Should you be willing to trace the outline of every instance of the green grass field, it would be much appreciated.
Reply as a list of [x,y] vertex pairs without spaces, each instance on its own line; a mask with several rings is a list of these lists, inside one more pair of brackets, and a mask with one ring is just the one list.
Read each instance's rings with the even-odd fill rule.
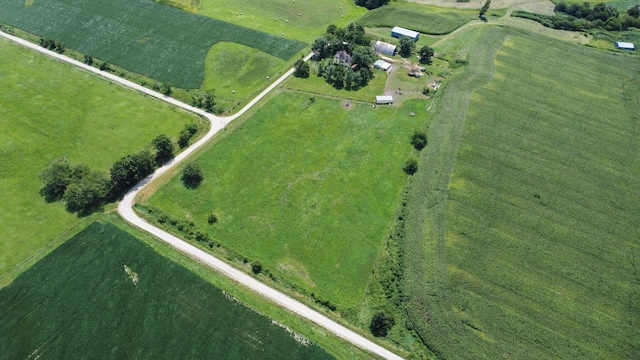
[[84,163],[95,169],[107,172],[114,161],[127,154],[151,147],[151,140],[163,132],[175,138],[186,123],[200,120],[154,100],[116,86],[87,73],[82,72],[0,38],[0,115],[0,193],[4,194],[0,209],[0,230],[3,234],[0,244],[0,284],[4,284],[5,277],[21,263],[42,251],[48,244],[69,236],[65,234],[83,221],[65,211],[61,203],[47,204],[39,194],[41,170],[57,158],[66,157],[73,163]]
[[283,328],[238,302],[190,271],[160,255],[131,235],[108,223],[96,222],[66,242],[15,280],[12,284],[0,290],[0,358],[9,359],[36,357],[59,358],[75,357],[90,358],[160,358],[289,359],[331,359],[325,351],[313,344],[306,346],[299,342]]
[[301,42],[278,35],[273,35],[203,16],[186,12],[176,8],[146,0],[117,0],[106,2],[99,2],[84,0],[59,0],[42,2],[37,1],[27,4],[19,0],[9,0],[0,5],[0,21],[38,35],[62,42],[65,46],[179,88],[200,88],[204,78],[204,61],[209,48],[216,43],[226,41],[244,45],[285,60],[290,59],[307,45]]
[[354,1],[350,0],[333,0],[317,1],[299,0],[295,1],[289,0],[273,0],[267,1],[245,0],[201,0],[199,10],[200,14],[272,34],[279,35],[284,33],[286,37],[309,43],[324,33],[327,26],[331,24],[335,24],[340,27],[353,22],[368,11],[364,8],[355,6]]
[[[640,66],[631,55],[595,50],[531,34],[495,28],[483,34],[469,50],[469,70],[452,83],[472,91],[467,105],[441,104],[453,110],[438,109],[435,129],[447,129],[441,139],[433,138],[431,144],[441,143],[441,151],[420,160],[435,167],[441,180],[430,178],[411,193],[423,206],[413,203],[414,216],[426,218],[426,223],[411,222],[416,247],[407,255],[413,290],[409,308],[425,340],[436,353],[451,359],[471,354],[475,358],[592,358],[627,359],[635,357],[640,349],[640,275],[637,264],[640,251],[638,219],[640,215],[640,163],[638,159],[640,127],[640,88],[638,78]],[[489,82],[467,82],[479,73]],[[486,58],[491,65],[475,67]],[[433,187],[448,191],[446,198]],[[438,158],[450,159],[440,164],[433,161]],[[490,51],[478,58],[481,48]],[[447,175],[456,162],[449,182]],[[463,116],[452,116],[461,110]]]
[[[204,182],[195,190],[186,189],[177,176],[148,200],[151,205],[165,210],[179,218],[191,220],[202,229],[206,229],[215,241],[252,261],[258,260],[273,274],[307,293],[313,292],[337,305],[340,311],[352,311],[363,295],[388,227],[405,178],[402,167],[411,150],[409,139],[414,130],[423,127],[421,117],[411,117],[407,108],[377,107],[353,103],[345,109],[342,101],[316,96],[313,102],[307,94],[285,92],[276,96],[241,126],[196,160],[204,171]],[[219,223],[207,225],[208,213],[213,209],[219,214]]]
[[392,4],[370,11],[358,20],[358,23],[367,27],[388,27],[401,26],[422,33],[440,35],[449,33],[460,27],[470,21],[478,18],[477,10],[456,10],[431,6],[415,4],[404,4]]

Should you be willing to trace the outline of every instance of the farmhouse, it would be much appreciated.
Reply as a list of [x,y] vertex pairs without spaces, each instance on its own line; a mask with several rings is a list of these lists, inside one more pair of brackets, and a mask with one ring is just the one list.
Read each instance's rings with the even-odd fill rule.
[[393,102],[393,97],[391,96],[376,96],[376,104],[392,104]]
[[374,68],[380,69],[386,71],[387,71],[391,68],[391,64],[382,60],[377,60],[374,64]]
[[391,35],[394,37],[399,38],[403,36],[406,36],[410,38],[414,41],[417,41],[419,37],[419,34],[420,33],[397,26],[392,29],[392,31]]
[[397,52],[397,48],[395,45],[380,41],[376,41],[375,45],[374,46],[374,51],[377,52],[392,56]]
[[625,42],[616,42],[616,46],[618,49],[629,50],[635,50],[634,44],[633,43]]

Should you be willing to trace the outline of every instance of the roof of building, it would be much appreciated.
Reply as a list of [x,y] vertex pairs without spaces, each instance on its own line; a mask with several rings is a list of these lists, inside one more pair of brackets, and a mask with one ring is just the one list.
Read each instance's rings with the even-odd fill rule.
[[411,38],[417,38],[419,34],[418,32],[410,30],[400,27],[397,26],[392,29],[392,34],[395,33],[402,35],[407,36]]
[[374,63],[374,67],[376,67],[384,70],[388,70],[391,66],[391,64],[383,60],[378,60]]
[[634,44],[629,42],[616,42],[616,46],[621,49],[635,49]]
[[374,46],[374,51],[392,55],[396,52],[397,46],[384,42],[380,41],[376,41],[375,45]]
[[383,95],[381,96],[376,96],[376,102],[391,102],[393,101],[393,97],[389,95]]

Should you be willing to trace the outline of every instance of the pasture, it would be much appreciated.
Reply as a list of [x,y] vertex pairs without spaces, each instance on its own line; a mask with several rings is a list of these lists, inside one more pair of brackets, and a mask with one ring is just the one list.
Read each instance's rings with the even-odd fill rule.
[[114,161],[127,154],[151,147],[151,142],[159,133],[165,133],[175,139],[185,124],[200,120],[164,104],[120,87],[7,41],[3,37],[0,41],[0,115],[0,192],[4,195],[0,207],[0,230],[3,235],[0,241],[0,286],[5,285],[19,265],[67,237],[69,232],[84,221],[67,212],[61,203],[48,203],[39,195],[41,170],[57,158],[65,157],[73,163],[83,163],[94,169],[107,172]]
[[[203,170],[204,180],[197,189],[186,189],[177,176],[148,199],[140,200],[170,213],[175,217],[193,222],[201,229],[205,229],[214,241],[251,261],[260,261],[265,269],[307,295],[311,293],[336,305],[339,311],[358,311],[357,305],[363,295],[382,244],[405,178],[401,168],[412,150],[409,140],[414,130],[422,127],[424,119],[409,116],[407,108],[385,107],[373,108],[369,105],[352,102],[346,109],[343,101],[300,93],[283,92],[274,97],[239,127],[225,137],[197,159]],[[218,223],[211,225],[206,222],[212,209],[218,214]]]
[[199,15],[186,12],[174,7],[146,0],[116,0],[107,2],[59,0],[42,2],[38,1],[25,5],[25,1],[9,0],[0,4],[0,21],[40,36],[60,41],[64,46],[176,87],[195,89],[200,88],[204,79],[204,64],[206,55],[212,45],[221,42],[232,42],[247,46],[287,61],[306,47],[304,43],[278,35],[270,34]]
[[309,44],[317,37],[324,33],[328,25],[335,24],[339,27],[343,27],[354,21],[368,11],[364,8],[355,6],[354,1],[350,0],[333,0],[317,1],[299,0],[295,1],[289,0],[273,0],[267,1],[245,0],[201,0],[199,10],[200,14],[242,26],[277,35],[284,33],[287,38],[295,39]]
[[[465,78],[473,78],[478,48],[495,49],[485,56],[493,63],[480,71],[488,79],[466,86],[471,91],[465,118],[436,116],[438,124],[457,122],[465,126],[450,133],[455,137],[444,149],[458,153],[437,171],[447,173],[453,165],[452,178],[424,184],[422,200],[426,208],[413,207],[414,213],[427,214],[423,225],[410,222],[418,241],[409,261],[412,281],[422,280],[422,296],[416,286],[410,307],[429,305],[430,312],[409,311],[424,324],[420,331],[434,351],[444,357],[455,358],[470,354],[478,358],[592,358],[625,359],[636,357],[640,348],[640,287],[637,260],[640,253],[640,210],[639,113],[640,89],[638,78],[640,65],[628,54],[601,51],[519,31],[493,28],[490,32],[496,41],[490,44],[487,34],[469,50],[469,68]],[[438,184],[446,184],[447,198],[430,189]],[[423,163],[436,158],[423,157]]]
[[94,222],[21,275],[10,285],[0,290],[0,359],[11,359],[35,357],[54,358],[80,357],[85,358],[203,358],[245,359],[328,359],[333,358],[316,345],[302,343],[284,328],[250,309],[182,266],[165,258],[133,236],[109,223]]
[[386,27],[391,28],[395,26],[401,26],[424,34],[441,35],[449,33],[460,27],[470,21],[478,18],[478,12],[475,10],[456,10],[431,6],[414,4],[391,4],[369,11],[356,22],[366,27]]

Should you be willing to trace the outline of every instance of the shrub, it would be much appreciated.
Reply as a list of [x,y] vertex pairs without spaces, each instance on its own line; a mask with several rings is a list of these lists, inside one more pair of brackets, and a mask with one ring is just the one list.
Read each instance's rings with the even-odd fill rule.
[[395,323],[394,318],[390,315],[383,311],[379,311],[373,316],[369,327],[372,334],[376,337],[385,337],[390,329],[392,328]]
[[415,149],[419,151],[423,149],[427,144],[427,137],[425,133],[421,132],[415,132],[412,137],[411,143]]
[[182,175],[181,179],[186,187],[191,188],[195,188],[200,184],[203,179],[203,175],[200,166],[196,163],[191,162],[186,165]]
[[408,175],[412,175],[416,173],[417,171],[418,166],[417,165],[417,161],[414,159],[411,159],[407,160],[403,168],[403,171]]
[[218,222],[218,216],[213,210],[209,213],[207,221],[210,225],[214,224]]
[[251,268],[252,268],[252,272],[257,275],[261,273],[263,269],[262,265],[259,261],[255,261],[257,262],[252,263]]

